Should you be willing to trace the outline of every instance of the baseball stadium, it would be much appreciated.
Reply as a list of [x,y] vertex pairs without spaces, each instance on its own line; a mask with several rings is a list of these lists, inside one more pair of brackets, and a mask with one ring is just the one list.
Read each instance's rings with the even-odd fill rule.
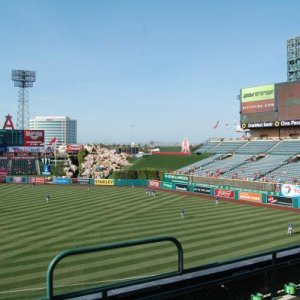
[[[15,129],[9,114],[0,133],[0,214],[1,238],[0,299],[14,300],[29,299],[51,300],[66,299],[86,300],[107,299],[250,299],[296,299],[300,285],[300,72],[300,57],[288,60],[289,81],[242,88],[239,93],[240,107],[240,126],[243,138],[212,138],[204,142],[193,152],[189,151],[188,142],[184,140],[181,153],[152,152],[117,170],[105,174],[103,163],[89,172],[88,167],[70,176],[54,176],[52,171],[59,162],[54,141],[45,146],[44,130]],[[99,148],[84,145],[67,145],[65,157],[77,158],[85,150],[85,162],[92,161]],[[300,38],[288,40],[288,52],[292,47],[299,49]]]

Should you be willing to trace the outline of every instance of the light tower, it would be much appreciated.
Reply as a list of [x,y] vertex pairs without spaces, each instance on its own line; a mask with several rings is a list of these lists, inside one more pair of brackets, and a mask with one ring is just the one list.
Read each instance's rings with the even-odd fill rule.
[[287,80],[290,81],[295,81],[300,80],[300,37],[296,37],[296,38],[289,39],[287,42]]
[[29,127],[29,96],[28,89],[29,87],[33,87],[33,82],[37,81],[36,80],[36,73],[35,71],[23,70],[12,70],[12,80],[14,81],[14,85],[15,87],[19,87],[18,96],[18,102],[17,125],[17,129],[28,129]]

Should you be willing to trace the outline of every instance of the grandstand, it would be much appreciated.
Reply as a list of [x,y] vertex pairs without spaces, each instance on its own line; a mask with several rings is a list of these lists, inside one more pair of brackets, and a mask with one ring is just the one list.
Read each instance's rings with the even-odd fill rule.
[[243,154],[255,154],[266,153],[280,141],[277,140],[251,140],[246,143],[236,151],[236,153]]
[[38,175],[37,168],[37,166],[38,164],[36,159],[28,158],[22,157],[24,158],[19,159],[13,158],[10,163],[11,167],[8,170],[9,174],[12,175]]
[[0,170],[8,170],[8,164],[9,160],[5,157],[1,157],[0,160]]
[[273,181],[281,183],[289,183],[298,184],[300,180],[300,161],[297,157],[291,161],[281,166],[275,170],[267,174],[266,175],[266,180],[269,181]]
[[222,142],[217,144],[217,145],[207,150],[208,153],[220,153],[218,154],[230,153],[237,152],[235,151],[247,143],[243,140],[234,140],[226,141],[226,140]]
[[258,180],[262,178],[267,174],[278,168],[284,164],[291,157],[284,155],[280,156],[274,155],[269,155],[265,156],[261,156],[253,157],[246,163],[241,166],[230,171],[222,175],[222,177],[227,178],[237,179],[250,180]]
[[283,140],[279,142],[269,151],[273,154],[288,154],[293,155],[300,154],[300,140]]
[[273,139],[269,140],[263,139],[264,140],[254,139],[256,140],[239,141],[227,140],[208,142],[202,145],[195,153],[206,152],[214,154],[214,155],[204,160],[192,165],[187,166],[178,170],[177,172],[189,174],[192,169],[195,176],[204,176],[228,178],[243,180],[277,181],[288,183],[295,183],[300,182],[300,171],[298,171],[299,164],[296,157],[300,152],[300,140],[287,140]]

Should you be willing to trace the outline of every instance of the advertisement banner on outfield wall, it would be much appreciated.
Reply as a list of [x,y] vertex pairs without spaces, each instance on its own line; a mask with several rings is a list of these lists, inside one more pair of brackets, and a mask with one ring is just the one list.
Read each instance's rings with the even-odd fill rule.
[[175,184],[175,190],[186,191],[188,191],[188,184],[176,183]]
[[235,199],[234,198],[235,195],[234,190],[220,189],[216,188],[214,191],[214,195],[220,197]]
[[27,183],[28,181],[26,177],[13,176],[12,178],[12,182],[15,183]]
[[43,177],[30,177],[29,179],[29,183],[44,184],[45,182],[45,178]]
[[77,183],[86,185],[90,184],[90,179],[88,178],[78,178],[78,179]]
[[279,205],[292,207],[293,205],[293,199],[291,198],[286,197],[272,196],[268,195],[267,198],[267,203],[275,205]]
[[160,188],[160,181],[156,180],[149,180],[148,183],[148,187],[151,188]]
[[209,194],[207,195],[211,194],[211,188],[207,186],[194,186],[193,191],[195,193],[196,193]]
[[161,187],[161,188],[166,189],[172,189],[170,190],[174,189],[174,183],[170,182],[162,182]]
[[54,177],[52,183],[55,184],[70,184],[72,182],[70,178],[64,178],[58,177]]
[[5,183],[6,181],[7,171],[5,170],[0,170],[0,183]]
[[261,203],[262,201],[262,195],[258,193],[242,192],[238,192],[238,199],[241,200],[249,201],[254,202]]
[[113,186],[114,184],[114,179],[95,179],[94,182],[95,185],[100,185]]
[[281,185],[280,196],[287,197],[300,197],[300,187],[299,185],[283,184]]
[[184,183],[182,184],[188,183],[189,179],[189,177],[185,175],[168,174],[164,174],[163,179],[164,182],[169,182],[180,183]]

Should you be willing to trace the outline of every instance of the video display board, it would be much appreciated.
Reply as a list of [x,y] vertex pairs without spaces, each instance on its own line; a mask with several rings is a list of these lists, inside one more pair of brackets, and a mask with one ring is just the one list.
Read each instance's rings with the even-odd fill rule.
[[300,81],[295,81],[293,82],[287,82],[242,89],[240,90],[240,106],[241,104],[240,117],[241,126],[243,129],[264,128],[274,128],[300,126]]
[[42,130],[22,130],[0,129],[0,147],[12,147],[10,146],[18,147],[37,147],[43,145],[44,141],[44,131]]
[[278,104],[278,119],[279,121],[290,120],[299,120],[300,118],[300,82],[287,82],[285,83],[277,84],[276,87],[277,98]]
[[271,111],[275,111],[275,87],[274,83],[269,85],[265,85],[256,87],[246,88],[241,90],[241,111],[243,114],[252,113],[257,113]]

